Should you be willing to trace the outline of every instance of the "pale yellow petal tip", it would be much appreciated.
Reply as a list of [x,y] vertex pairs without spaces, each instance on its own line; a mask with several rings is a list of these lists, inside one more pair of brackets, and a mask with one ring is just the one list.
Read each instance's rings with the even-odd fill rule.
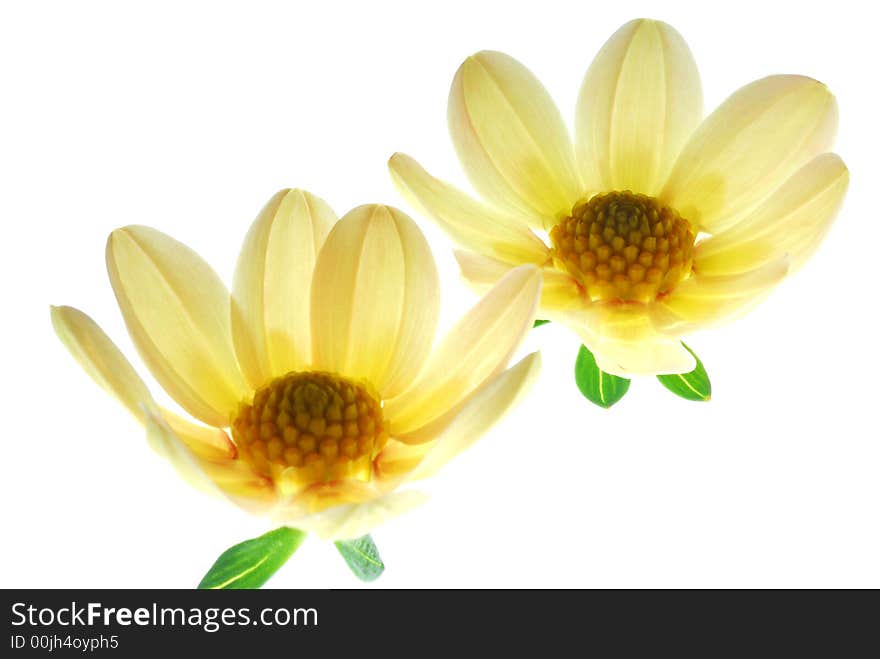
[[92,320],[90,316],[81,310],[75,307],[67,305],[49,305],[51,317],[60,319],[70,317],[81,317],[90,320]]
[[59,305],[61,306],[50,305],[50,319],[54,330],[59,339],[65,342],[64,334],[68,331],[68,327],[74,318],[79,317],[84,317],[91,320],[85,313],[71,306]]
[[143,230],[150,230],[150,228],[142,225],[127,225],[112,230],[108,235],[105,247],[105,259],[108,265],[114,260],[114,252],[120,245],[119,241],[125,239],[133,240],[133,235]]
[[387,211],[389,207],[382,204],[371,203],[369,204],[362,204],[352,209],[342,217],[342,221],[355,217],[359,219],[364,219],[368,220],[375,216],[377,212]]
[[302,197],[302,190],[293,188],[283,188],[275,192],[266,203],[263,212],[271,208],[273,214],[277,212],[281,205],[290,198],[294,198],[298,196]]
[[398,186],[405,185],[403,178],[406,170],[414,168],[422,169],[417,161],[412,157],[402,152],[394,152],[387,161],[387,165],[394,181]]
[[54,305],[49,305],[50,317],[54,323],[62,318],[62,316],[70,310],[76,310],[72,307],[61,305],[58,306]]
[[630,26],[640,29],[647,27],[662,26],[668,26],[668,24],[657,19],[642,17],[640,18],[633,19],[621,26],[621,29]]
[[303,203],[307,205],[311,202],[315,201],[329,205],[323,198],[308,190],[297,187],[292,188],[283,188],[277,191],[267,202],[266,207],[280,206],[281,202],[291,198],[298,198]]
[[50,305],[50,319],[54,330],[59,339],[65,343],[65,333],[70,322],[70,317],[75,315],[86,316],[83,312],[73,307],[61,305],[61,306]]
[[834,95],[827,84],[815,78],[802,74],[773,74],[758,80],[750,84],[761,84],[767,81],[775,81],[794,88],[812,88],[818,93],[820,92],[827,96],[829,102],[833,103],[836,111],[836,99]]
[[485,60],[499,57],[508,58],[510,56],[502,52],[489,49],[485,49],[475,52],[468,57],[466,59],[463,63],[474,62],[482,64]]
[[280,191],[279,194],[283,193],[285,198],[293,198],[298,197],[301,202],[308,205],[310,201],[317,200],[326,203],[323,198],[308,190],[296,187],[297,188],[286,188]]
[[296,190],[289,188],[282,188],[273,194],[271,198],[273,200],[279,198],[283,198]]
[[540,371],[542,364],[542,356],[540,351],[535,351],[525,356],[518,364],[523,364],[528,372],[525,382],[521,391],[522,393],[526,393],[533,383],[535,378]]
[[657,19],[643,17],[634,19],[622,25],[617,32],[623,32],[628,30],[632,30],[632,36],[644,30],[649,29],[659,32],[673,33],[680,36],[680,33],[670,24],[664,21]]
[[125,225],[112,230],[108,236],[108,243],[122,235],[129,235],[144,230],[151,230],[151,228],[144,225],[131,224],[129,225]]
[[121,234],[125,232],[125,227],[121,227],[112,230],[107,236],[106,245],[106,250],[109,255],[112,248],[113,244],[118,238]]
[[397,223],[402,223],[411,225],[416,231],[421,232],[414,220],[407,214],[398,208],[387,204],[371,203],[373,204],[363,204],[353,209],[342,218],[342,220],[351,217],[357,218],[362,221],[371,222],[375,220],[385,220],[389,219]]
[[803,168],[805,170],[812,165],[817,165],[821,162],[822,166],[826,167],[830,170],[836,171],[835,180],[842,180],[846,187],[850,181],[850,170],[840,155],[830,151],[816,157],[814,161]]
[[412,157],[405,153],[397,151],[399,152],[395,152],[389,157],[388,162],[389,167],[393,167],[395,163],[396,163],[402,160],[408,160],[412,161],[413,159]]
[[410,156],[401,152],[396,152],[387,160],[387,165],[393,184],[401,195],[405,197],[408,202],[419,208],[424,208],[417,197],[412,193],[408,179],[412,176],[415,170],[416,175],[422,173],[426,174],[416,160]]
[[476,74],[480,71],[486,72],[491,71],[496,65],[505,61],[516,62],[515,58],[501,51],[489,50],[488,49],[478,51],[467,57],[461,64],[456,72],[453,85],[460,84],[464,76],[468,76]]
[[781,76],[801,83],[808,86],[814,86],[827,92],[831,95],[830,89],[826,83],[810,76],[802,74],[777,74]]

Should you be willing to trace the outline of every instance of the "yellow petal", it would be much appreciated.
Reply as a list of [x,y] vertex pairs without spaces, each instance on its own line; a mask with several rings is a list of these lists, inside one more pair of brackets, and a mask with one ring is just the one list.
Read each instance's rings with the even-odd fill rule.
[[430,449],[409,478],[414,479],[426,478],[433,475],[452,459],[472,445],[509,411],[515,406],[534,381],[540,368],[540,353],[532,353],[512,367],[490,379],[476,390],[452,413],[444,416],[425,430],[425,435],[431,435]]
[[185,481],[204,492],[217,496],[221,494],[249,512],[257,513],[265,511],[275,500],[273,489],[266,479],[255,473],[250,466],[237,459],[207,459],[193,451],[156,409],[144,406],[147,439],[152,449],[169,461],[174,468]]
[[114,231],[108,240],[106,258],[110,279],[129,332],[144,361],[156,379],[175,400],[194,417],[209,425],[220,427],[228,425],[230,414],[248,391],[232,349],[229,295],[216,273],[192,250],[162,233],[146,227],[131,226]]
[[690,373],[697,365],[693,357],[677,339],[656,336],[642,341],[603,341],[593,347],[593,354],[596,359],[596,365],[605,372],[624,377],[630,377],[636,375],[672,375],[680,373]]
[[432,447],[432,443],[408,444],[391,438],[373,463],[375,476],[378,481],[393,482],[401,482],[418,464]]
[[[141,424],[146,424],[144,412],[145,407],[154,411],[158,409],[150,392],[131,364],[112,341],[89,316],[72,307],[51,307],[52,323],[59,338],[90,377],[101,387],[118,399]],[[235,456],[235,448],[224,431],[195,424],[167,410],[159,410],[162,416],[186,445],[199,457],[218,460]]]
[[311,312],[314,366],[318,368],[365,380],[375,386],[383,397],[390,397],[405,388],[417,374],[432,345],[439,311],[439,281],[433,257],[421,232],[411,219],[395,208],[368,204],[354,209],[339,221],[329,235],[317,261],[312,289]]
[[283,511],[275,516],[278,522],[287,523],[314,534],[324,540],[342,540],[358,538],[372,531],[375,527],[391,518],[404,513],[424,503],[428,499],[423,493],[408,490],[384,495],[362,503],[346,504],[335,506],[321,512],[304,516],[291,515],[290,509]]
[[598,305],[582,310],[565,313],[561,318],[550,317],[571,327],[580,337],[584,344],[593,354],[600,369],[608,373],[621,376],[671,374],[689,372],[695,367],[695,359],[682,345],[678,337],[660,333],[649,305],[620,306]]
[[526,263],[544,264],[549,258],[549,251],[544,242],[528,229],[523,219],[508,212],[479,203],[452,186],[431,176],[413,158],[401,153],[395,153],[388,162],[392,178],[407,200],[428,216],[434,219],[453,240],[463,246],[515,265]]
[[849,182],[849,173],[844,163],[836,154],[826,153],[814,159],[802,168],[749,216],[726,231],[699,242],[695,254],[694,268],[702,275],[732,275],[752,270],[786,253],[790,256],[792,270],[799,268],[812,254],[821,242],[841,207]]
[[145,413],[144,418],[148,443],[154,451],[170,462],[179,475],[187,482],[198,489],[210,494],[219,495],[220,493],[217,487],[200,467],[198,458],[182,441],[174,432],[169,425],[157,411],[144,406]]
[[197,457],[208,460],[220,460],[233,459],[236,454],[236,448],[225,431],[221,429],[204,426],[194,423],[168,410],[160,408],[160,413],[172,430]]
[[51,318],[53,326],[58,337],[80,365],[93,380],[106,391],[118,399],[139,422],[143,422],[142,404],[151,402],[153,398],[144,382],[138,375],[130,363],[112,341],[90,317],[77,309],[67,306],[51,307]]
[[540,271],[532,266],[525,265],[513,269],[498,282],[483,299],[464,316],[446,336],[432,354],[424,370],[411,388],[399,396],[385,401],[384,413],[389,422],[391,435],[396,437],[407,433],[435,419],[453,408],[482,382],[504,368],[515,350],[532,326],[541,288]]
[[686,350],[677,338],[668,338],[655,335],[638,341],[622,341],[612,340],[602,341],[591,347],[598,367],[605,372],[623,377],[687,373],[693,370],[696,365],[692,355]]
[[532,73],[516,60],[502,53],[485,51],[469,57],[457,71],[449,96],[448,117],[451,134],[460,160],[472,184],[488,199],[503,207],[549,220],[569,211],[582,192],[574,164],[572,145],[561,115],[549,95]]
[[657,194],[682,147],[702,117],[702,93],[700,79],[692,54],[680,34],[664,22],[640,19],[625,24],[606,43],[593,61],[583,80],[577,106],[576,139],[578,160],[586,186],[591,189],[612,190],[629,190],[650,195]]
[[785,277],[791,261],[786,254],[756,269],[736,275],[712,277],[696,274],[677,286],[658,306],[671,315],[661,329],[665,332],[688,332],[737,317],[755,306]]
[[336,219],[332,209],[321,199],[303,190],[282,190],[269,201],[253,223],[244,241],[237,265],[232,292],[232,329],[236,352],[244,374],[253,388],[258,388],[272,378],[303,367],[311,361],[311,344],[309,314],[311,281],[317,255]]
[[[584,305],[584,301],[579,285],[572,277],[550,265],[541,269],[542,282],[540,305],[540,309],[561,309]],[[512,268],[509,264],[478,254],[455,249],[454,254],[459,264],[463,278],[479,294],[484,294]]]
[[779,75],[761,79],[742,88],[731,96],[701,124],[685,146],[659,198],[705,231],[716,233],[733,225],[810,160],[831,148],[837,125],[837,107],[835,99],[824,85],[810,78],[791,75]]

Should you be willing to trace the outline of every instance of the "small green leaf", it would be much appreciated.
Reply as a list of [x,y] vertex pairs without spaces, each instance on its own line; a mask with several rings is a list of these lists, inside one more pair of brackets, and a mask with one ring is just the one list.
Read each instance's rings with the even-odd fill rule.
[[367,582],[374,581],[383,573],[385,568],[376,546],[370,535],[365,535],[357,539],[335,542],[336,547],[354,574],[360,579]]
[[546,324],[548,324],[552,321],[540,319],[536,319],[533,324],[533,328],[536,328]]
[[590,401],[604,408],[609,408],[621,399],[628,391],[630,384],[629,379],[606,373],[597,366],[594,356],[583,344],[578,353],[575,365],[575,381],[582,394]]
[[245,541],[230,548],[221,554],[199,584],[198,589],[255,589],[261,587],[290,557],[304,541],[306,532],[284,526],[258,537]]
[[693,351],[687,345],[682,342],[683,346],[693,355],[696,361],[696,368],[689,373],[670,375],[658,375],[657,379],[668,389],[677,395],[685,399],[695,401],[709,401],[711,397],[711,384],[707,373],[701,361]]

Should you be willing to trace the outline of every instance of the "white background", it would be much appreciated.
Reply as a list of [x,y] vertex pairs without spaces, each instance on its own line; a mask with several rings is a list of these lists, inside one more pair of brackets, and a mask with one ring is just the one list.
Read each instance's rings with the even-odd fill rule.
[[[839,99],[841,120],[837,149],[852,170],[852,186],[839,220],[813,261],[753,313],[736,324],[689,338],[713,377],[713,401],[703,404],[680,401],[651,379],[634,381],[629,396],[608,412],[581,399],[570,374],[578,343],[562,326],[534,330],[525,348],[543,350],[544,368],[532,395],[497,428],[435,480],[429,504],[374,531],[388,570],[375,586],[784,587],[880,587],[880,448],[876,420],[878,238],[877,34],[864,2],[819,3],[525,2],[372,2],[345,3],[4,2],[0,11],[0,191],[3,290],[0,587],[187,587],[195,584],[223,548],[267,530],[263,522],[189,489],[148,449],[136,424],[81,372],[50,331],[49,304],[71,304],[91,313],[140,368],[106,279],[103,254],[107,232],[129,222],[153,225],[194,247],[229,281],[241,238],[260,206],[280,187],[304,187],[324,197],[340,214],[363,202],[384,202],[407,208],[392,187],[384,162],[395,149],[414,155],[432,172],[467,188],[446,132],[447,86],[462,58],[480,49],[505,50],[533,68],[571,121],[581,77],[598,48],[623,22],[643,14],[671,22],[691,45],[703,79],[707,110],[755,77],[784,72],[808,74],[829,84]],[[360,587],[331,546],[311,538],[269,585],[281,587]],[[475,300],[458,278],[448,240],[419,217],[441,269],[447,323]]]

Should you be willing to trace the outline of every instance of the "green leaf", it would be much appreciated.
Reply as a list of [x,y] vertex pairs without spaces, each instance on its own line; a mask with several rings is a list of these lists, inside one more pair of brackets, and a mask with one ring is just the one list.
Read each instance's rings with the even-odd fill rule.
[[245,541],[230,548],[221,554],[199,584],[198,589],[255,589],[261,587],[290,557],[304,541],[306,532],[284,526],[258,537]]
[[360,579],[367,582],[374,581],[383,573],[385,568],[376,546],[370,535],[365,535],[357,539],[335,542],[336,547],[354,574]]
[[578,353],[575,365],[575,381],[582,394],[590,401],[604,408],[609,408],[621,399],[628,391],[630,384],[629,379],[606,373],[597,366],[594,356],[583,344]]
[[682,342],[683,346],[693,355],[696,361],[696,368],[689,373],[670,375],[658,375],[657,379],[668,389],[677,395],[685,399],[695,401],[709,401],[711,397],[711,384],[707,373],[701,361],[693,351],[687,345]]
[[534,321],[533,328],[536,328],[546,324],[548,324],[552,321],[546,320],[538,319]]

